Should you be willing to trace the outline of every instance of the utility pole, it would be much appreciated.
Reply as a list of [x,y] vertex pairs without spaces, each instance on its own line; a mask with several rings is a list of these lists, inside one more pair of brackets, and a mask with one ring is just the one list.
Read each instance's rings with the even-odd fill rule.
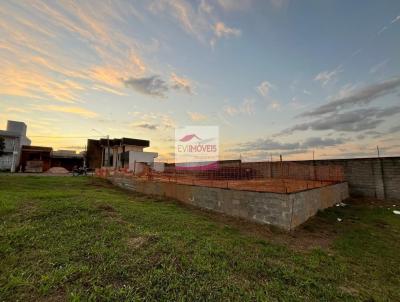
[[379,159],[380,157],[380,152],[378,144],[376,147],[377,149],[377,153]]
[[16,142],[18,138],[15,138],[14,141],[13,145],[12,160],[10,171],[10,172],[14,173],[15,171],[15,157],[17,152],[16,151]]

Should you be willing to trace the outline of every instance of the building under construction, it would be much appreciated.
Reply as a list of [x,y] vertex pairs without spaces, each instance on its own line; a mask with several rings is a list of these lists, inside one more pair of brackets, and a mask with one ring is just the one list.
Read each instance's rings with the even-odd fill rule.
[[274,225],[289,230],[304,222],[318,211],[340,202],[348,197],[348,186],[344,179],[343,169],[341,166],[329,165],[323,166],[307,165],[291,162],[243,162],[239,160],[218,162],[215,169],[200,170],[180,169],[179,165],[171,164],[164,164],[162,169],[155,169],[156,164],[151,165],[144,163],[140,172],[130,171],[126,168],[116,169],[97,169],[96,175],[110,180],[117,185],[129,189],[147,194],[156,195],[173,198],[192,205],[261,223]]

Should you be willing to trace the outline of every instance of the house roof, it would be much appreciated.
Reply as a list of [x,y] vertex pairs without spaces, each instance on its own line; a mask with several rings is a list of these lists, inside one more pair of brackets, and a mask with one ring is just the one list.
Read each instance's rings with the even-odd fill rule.
[[22,147],[22,151],[26,151],[33,152],[31,151],[44,152],[51,152],[52,150],[52,148],[51,147],[37,146],[31,146],[23,145]]
[[[115,146],[126,145],[139,146],[144,147],[148,147],[150,146],[150,142],[148,140],[144,140],[132,138],[118,138],[114,139],[110,139],[109,141],[110,147]],[[100,144],[104,146],[107,146],[108,144],[108,140],[106,139],[100,139]]]
[[20,133],[12,131],[4,130],[0,130],[0,136],[3,137],[20,137],[21,135]]

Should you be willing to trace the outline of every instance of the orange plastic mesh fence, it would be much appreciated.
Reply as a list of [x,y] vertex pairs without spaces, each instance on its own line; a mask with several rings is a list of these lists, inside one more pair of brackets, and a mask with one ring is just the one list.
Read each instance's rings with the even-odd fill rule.
[[244,190],[268,192],[289,193],[324,186],[344,181],[344,176],[343,167],[332,165],[315,165],[311,162],[310,164],[301,164],[293,162],[246,162],[233,161],[225,163],[219,163],[218,168],[211,170],[183,170],[176,168],[174,164],[166,164],[163,172],[157,172],[144,164],[141,174],[134,174],[126,169],[120,169],[116,170],[108,169],[97,169],[95,174],[101,177],[105,177],[111,174],[116,174],[126,177],[132,177],[138,180],[147,181],[159,181],[193,185]]

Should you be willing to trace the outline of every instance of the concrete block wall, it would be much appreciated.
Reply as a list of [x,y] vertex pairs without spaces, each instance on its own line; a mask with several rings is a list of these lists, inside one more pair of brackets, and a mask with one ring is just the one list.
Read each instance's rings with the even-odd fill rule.
[[383,176],[383,183],[385,198],[400,199],[400,156],[395,158],[383,158],[381,161]]
[[369,158],[347,159],[317,160],[313,164],[313,161],[297,161],[297,163],[311,165],[338,165],[343,166],[344,170],[345,181],[348,182],[350,195],[356,196],[373,197],[380,199],[400,199],[400,157],[383,157],[379,158]]
[[343,200],[348,197],[348,192],[347,183],[342,183],[300,192],[288,194],[261,192],[244,191],[188,185],[164,182],[134,180],[134,178],[120,174],[116,174],[108,177],[111,182],[120,187],[146,194],[155,195],[172,198],[191,205],[236,217],[242,218],[264,224],[270,224],[286,230],[291,230],[304,222],[321,210],[331,206]]
[[319,210],[325,209],[343,201],[344,200],[349,197],[349,195],[347,183],[339,183],[315,189],[313,189],[296,193],[290,194],[290,198],[293,204],[292,209],[292,217],[291,228],[295,227],[301,224],[311,217],[315,215]]

